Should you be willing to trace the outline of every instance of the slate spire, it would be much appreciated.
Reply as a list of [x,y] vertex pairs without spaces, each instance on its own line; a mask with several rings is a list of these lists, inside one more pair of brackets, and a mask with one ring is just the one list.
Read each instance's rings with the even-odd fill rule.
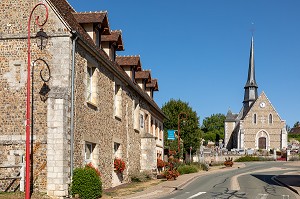
[[258,95],[257,90],[258,86],[255,79],[255,73],[254,54],[254,40],[252,35],[251,41],[250,54],[249,61],[248,76],[246,84],[244,88],[245,89],[244,98],[243,105],[244,103],[244,111],[247,112],[252,103],[258,98]]

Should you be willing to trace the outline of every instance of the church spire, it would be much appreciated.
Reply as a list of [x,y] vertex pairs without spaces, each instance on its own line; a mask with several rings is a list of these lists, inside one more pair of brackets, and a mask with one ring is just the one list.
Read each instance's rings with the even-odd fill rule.
[[244,98],[243,105],[244,103],[244,111],[246,111],[247,112],[252,103],[258,98],[257,88],[258,88],[255,78],[255,74],[254,55],[254,40],[252,35],[251,41],[250,54],[249,63],[248,76],[246,84],[244,88],[245,89]]

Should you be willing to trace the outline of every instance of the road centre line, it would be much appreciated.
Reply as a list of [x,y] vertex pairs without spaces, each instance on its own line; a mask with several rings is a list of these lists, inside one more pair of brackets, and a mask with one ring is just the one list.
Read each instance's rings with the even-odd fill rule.
[[200,192],[198,193],[193,195],[188,198],[189,199],[191,199],[203,194],[207,193],[205,192]]

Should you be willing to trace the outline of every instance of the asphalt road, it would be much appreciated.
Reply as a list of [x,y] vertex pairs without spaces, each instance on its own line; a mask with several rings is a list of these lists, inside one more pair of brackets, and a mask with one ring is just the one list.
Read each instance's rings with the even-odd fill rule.
[[226,172],[218,173],[214,173],[210,175],[202,176],[191,182],[185,186],[180,190],[175,191],[174,194],[161,198],[162,199],[211,199],[235,199],[239,198],[246,199],[296,199],[297,197],[295,193],[273,180],[274,176],[288,172],[297,170],[297,168],[292,166],[282,166],[283,162],[255,162],[251,163],[246,163],[246,167]]

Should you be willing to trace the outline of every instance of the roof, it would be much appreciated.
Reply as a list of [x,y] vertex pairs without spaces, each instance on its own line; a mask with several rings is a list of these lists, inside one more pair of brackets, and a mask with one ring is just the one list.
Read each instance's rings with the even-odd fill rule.
[[69,27],[71,32],[76,32],[82,42],[83,43],[80,44],[85,45],[93,51],[97,53],[99,57],[105,60],[105,61],[112,70],[117,72],[133,89],[152,106],[151,109],[157,111],[161,116],[166,117],[165,115],[155,102],[154,100],[150,98],[148,94],[144,92],[141,88],[134,83],[132,81],[125,71],[115,62],[111,61],[110,60],[108,56],[104,50],[96,46],[94,42],[87,32],[84,30],[75,18],[74,14],[76,13],[74,9],[71,6],[66,0],[49,0],[49,1],[56,9],[58,13],[67,24]]
[[105,34],[109,34],[109,24],[107,15],[107,11],[101,11],[99,12],[72,12],[73,15],[76,20],[79,24],[96,23],[100,23],[103,30],[102,34],[105,33]]
[[118,56],[116,57],[116,61],[121,67],[124,66],[134,66],[138,72],[139,71],[141,70],[141,65],[140,56]]
[[147,79],[148,80],[147,83],[150,83],[151,81],[151,72],[149,71],[137,71],[135,74],[135,79]]
[[111,31],[109,35],[101,35],[101,41],[106,42],[116,42],[116,46],[117,46],[116,50],[120,50],[118,51],[124,50],[123,42],[122,37],[122,31],[118,30],[114,30],[116,31]]
[[299,126],[297,127],[292,128],[289,132],[289,134],[300,134],[300,127]]
[[225,122],[235,122],[237,118],[238,114],[234,114],[230,111],[232,110],[228,110],[225,120]]
[[152,79],[151,82],[147,83],[146,86],[148,88],[154,88],[154,91],[158,91],[158,84],[157,79]]

